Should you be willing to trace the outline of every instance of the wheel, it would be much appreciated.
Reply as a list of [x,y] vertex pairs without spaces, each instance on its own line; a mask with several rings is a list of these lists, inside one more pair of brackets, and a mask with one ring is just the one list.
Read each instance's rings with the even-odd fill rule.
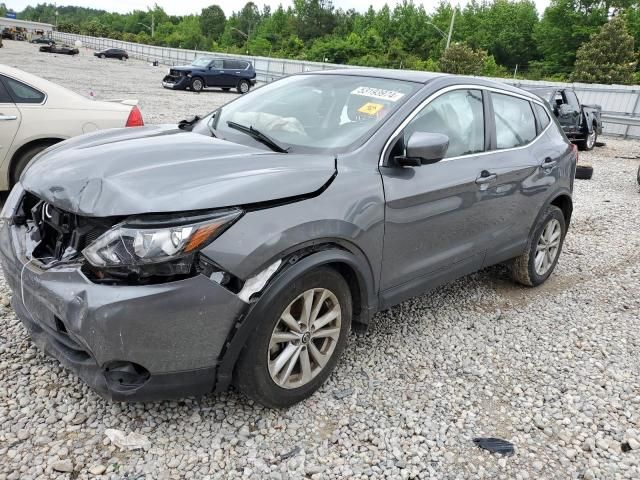
[[105,59],[106,57],[106,55],[105,54],[101,54],[100,57],[101,59]]
[[191,81],[191,89],[196,92],[198,92],[202,91],[204,87],[204,83],[201,77],[193,77]]
[[10,187],[13,187],[19,180],[22,173],[33,157],[42,151],[47,148],[53,144],[41,144],[31,147],[26,150],[16,159],[11,173],[10,180],[11,182]]
[[566,230],[566,226],[563,212],[557,207],[552,205],[547,207],[538,221],[530,238],[525,253],[515,259],[511,266],[512,276],[515,281],[524,285],[534,287],[544,283],[554,270],[561,252]]
[[585,151],[589,151],[593,149],[596,143],[597,139],[597,134],[596,127],[593,125],[591,133],[587,132],[586,138],[582,141],[578,142],[578,146],[581,150]]
[[324,267],[306,273],[291,284],[279,298],[269,306],[269,312],[245,346],[235,370],[234,380],[239,389],[251,398],[268,407],[277,408],[288,407],[309,397],[327,378],[335,366],[346,343],[352,316],[352,301],[349,288],[343,277],[332,268]]
[[640,186],[640,166],[639,166],[637,174],[637,182]]
[[577,165],[575,177],[577,179],[581,179],[588,180],[592,178],[593,174],[593,167],[589,165]]
[[237,89],[238,93],[243,94],[248,93],[250,89],[250,83],[246,80],[241,80],[238,84]]
[[230,91],[232,89],[229,87],[222,87],[222,90],[226,92]]

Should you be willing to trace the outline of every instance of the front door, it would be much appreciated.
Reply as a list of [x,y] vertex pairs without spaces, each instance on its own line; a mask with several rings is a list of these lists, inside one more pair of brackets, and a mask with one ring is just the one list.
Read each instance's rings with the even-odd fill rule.
[[224,86],[224,80],[223,61],[219,59],[216,59],[211,61],[205,73],[205,80],[206,86],[213,87],[217,87]]
[[493,179],[482,179],[483,169],[482,153],[487,149],[490,134],[486,133],[484,109],[487,101],[481,90],[461,89],[443,93],[428,104],[407,124],[397,141],[390,149],[389,156],[402,155],[407,139],[415,132],[443,133],[449,137],[449,147],[445,158],[438,163],[416,167],[381,167],[386,201],[386,218],[381,285],[382,305],[391,305],[462,274],[479,269],[484,261],[485,247],[483,240],[491,213],[481,201],[484,192]]
[[18,130],[21,120],[21,115],[19,110],[10,98],[1,78],[0,79],[0,166],[7,159],[7,155],[11,147],[14,138]]

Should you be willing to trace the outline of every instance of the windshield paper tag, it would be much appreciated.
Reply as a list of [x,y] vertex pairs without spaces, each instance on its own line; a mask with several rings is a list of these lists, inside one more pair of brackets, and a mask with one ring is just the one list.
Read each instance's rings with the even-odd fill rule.
[[374,116],[381,111],[384,107],[384,105],[378,103],[368,102],[358,109],[358,112],[371,116]]
[[394,91],[375,88],[367,87],[359,87],[350,93],[353,95],[359,95],[368,97],[373,98],[395,102],[403,98],[405,94],[398,92]]

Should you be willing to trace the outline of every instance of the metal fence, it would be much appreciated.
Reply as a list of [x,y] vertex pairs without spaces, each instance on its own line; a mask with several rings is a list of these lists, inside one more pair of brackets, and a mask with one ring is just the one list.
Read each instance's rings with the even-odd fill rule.
[[[104,38],[99,38],[54,31],[53,36],[57,42],[72,44],[79,40],[86,47],[97,50],[108,48],[121,48],[127,50],[131,58],[135,58],[150,62],[156,61],[165,65],[187,64],[192,62],[196,57],[214,54],[221,57],[243,58],[252,62],[257,73],[257,80],[263,82],[270,82],[295,73],[341,68],[357,68],[353,66],[255,56],[232,55],[225,53],[153,46]],[[514,79],[494,78],[494,80],[522,87],[538,87],[542,86],[573,87],[582,104],[600,105],[602,109],[605,133],[611,135],[640,138],[640,86],[603,85],[595,84],[566,83],[539,81],[525,81]]]

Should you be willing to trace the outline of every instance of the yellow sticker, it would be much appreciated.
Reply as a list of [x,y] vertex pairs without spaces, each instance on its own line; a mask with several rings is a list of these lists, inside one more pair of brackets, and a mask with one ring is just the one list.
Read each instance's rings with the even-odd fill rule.
[[359,112],[367,115],[374,116],[384,108],[384,105],[376,103],[370,102],[368,102],[358,109]]

